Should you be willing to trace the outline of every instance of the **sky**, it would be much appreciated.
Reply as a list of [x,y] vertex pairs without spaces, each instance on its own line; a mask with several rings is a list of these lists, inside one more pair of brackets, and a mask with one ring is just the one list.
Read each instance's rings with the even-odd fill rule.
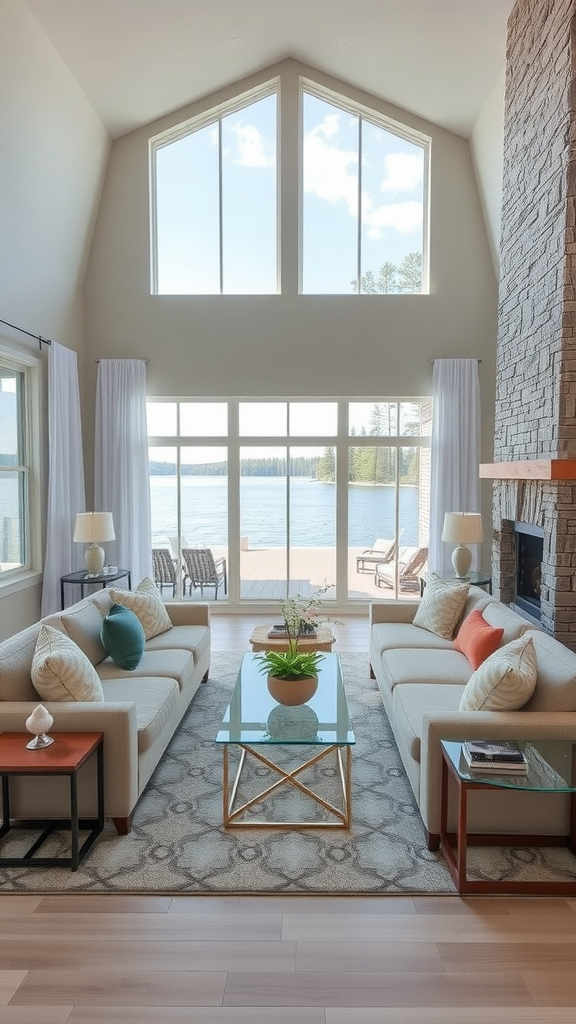
[[[277,210],[276,95],[272,94],[221,118],[221,134],[213,122],[156,150],[158,265],[158,290],[164,294],[210,294],[220,292],[218,154],[222,152],[222,235],[224,292],[240,294],[276,293]],[[422,252],[425,148],[310,93],[304,91],[302,113],[303,133],[303,193],[302,292],[352,294],[357,271],[358,236],[360,219],[361,274],[371,269],[376,276],[383,262],[399,264],[410,251]]]

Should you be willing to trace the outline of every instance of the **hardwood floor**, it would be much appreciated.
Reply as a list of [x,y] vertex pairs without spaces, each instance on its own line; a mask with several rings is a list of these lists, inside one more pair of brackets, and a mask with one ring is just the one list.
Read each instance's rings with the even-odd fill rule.
[[[35,896],[0,895],[0,1024],[264,1024],[487,1024],[574,1024],[576,1001],[576,900],[555,898],[364,897],[296,896],[260,897],[156,897],[79,895]],[[214,649],[241,651],[253,626],[266,619],[215,615],[211,623]],[[337,628],[337,651],[357,651],[367,657],[368,619],[357,617]]]

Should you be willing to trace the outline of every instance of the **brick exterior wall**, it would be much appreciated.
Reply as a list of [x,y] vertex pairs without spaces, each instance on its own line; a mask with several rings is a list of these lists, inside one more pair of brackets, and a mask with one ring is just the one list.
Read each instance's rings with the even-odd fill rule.
[[[508,24],[499,313],[497,346],[495,462],[523,459],[576,457],[576,0],[517,0]],[[576,650],[576,482],[495,481],[493,508],[493,591],[505,602],[512,602],[515,570],[513,520],[539,525],[545,531],[542,570],[542,627]]]

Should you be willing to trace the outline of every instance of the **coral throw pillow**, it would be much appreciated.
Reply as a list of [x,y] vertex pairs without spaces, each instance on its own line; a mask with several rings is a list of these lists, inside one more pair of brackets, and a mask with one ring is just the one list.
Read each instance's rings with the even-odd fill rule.
[[464,654],[475,670],[492,654],[498,649],[504,633],[503,628],[490,626],[483,617],[481,611],[475,610],[468,615],[459,630],[454,642],[455,649]]

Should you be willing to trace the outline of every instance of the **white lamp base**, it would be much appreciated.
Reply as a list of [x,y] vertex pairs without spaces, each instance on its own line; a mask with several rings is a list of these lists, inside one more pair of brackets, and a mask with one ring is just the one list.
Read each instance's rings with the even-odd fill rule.
[[105,554],[104,549],[95,543],[93,543],[85,550],[85,562],[88,572],[88,577],[96,577],[102,575],[105,559]]
[[467,575],[470,569],[472,558],[472,551],[465,545],[462,544],[455,548],[452,554],[452,563],[456,577],[464,580],[469,578]]

